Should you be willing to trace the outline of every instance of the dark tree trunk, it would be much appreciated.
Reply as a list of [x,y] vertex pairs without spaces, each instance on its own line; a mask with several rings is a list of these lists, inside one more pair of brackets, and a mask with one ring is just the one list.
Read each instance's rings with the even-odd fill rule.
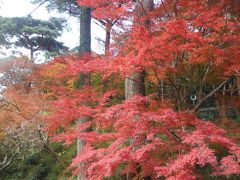
[[144,72],[137,72],[131,75],[131,76],[126,78],[125,81],[125,99],[129,99],[133,97],[135,95],[140,95],[144,96],[145,94],[144,77]]
[[[85,54],[87,53],[91,53],[91,9],[88,7],[82,7],[84,6],[80,7],[81,12],[80,19],[80,39],[79,54],[80,56]],[[90,78],[89,74],[81,74],[80,77],[79,81],[81,81],[81,87],[84,86],[90,85]],[[77,139],[77,153],[79,153],[83,150],[84,146],[84,141],[81,139]],[[78,175],[78,180],[86,180],[86,175],[82,172],[81,171]],[[78,123],[83,123],[87,121],[89,119],[86,117],[78,120]],[[81,166],[82,166],[82,164],[78,165]]]
[[107,22],[105,25],[106,32],[105,45],[105,55],[108,55],[109,54],[110,46],[111,34],[112,24]]
[[30,49],[30,59],[33,64],[34,62],[34,50]]
[[79,54],[90,53],[91,53],[91,9],[88,7],[82,7],[84,6],[80,7],[81,14],[80,17],[80,41]]

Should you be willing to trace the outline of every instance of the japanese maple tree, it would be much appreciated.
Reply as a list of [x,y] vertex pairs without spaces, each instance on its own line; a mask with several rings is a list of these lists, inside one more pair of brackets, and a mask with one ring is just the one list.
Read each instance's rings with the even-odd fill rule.
[[[79,56],[72,55],[59,57],[47,65],[43,74],[47,80],[47,87],[50,95],[49,99],[54,108],[46,119],[46,129],[55,141],[62,141],[68,144],[74,143],[79,138],[85,141],[84,149],[74,158],[70,168],[75,174],[82,172],[89,179],[101,179],[119,174],[129,179],[156,179],[160,178],[175,179],[190,179],[205,178],[209,176],[232,176],[240,174],[240,147],[234,139],[228,136],[228,130],[225,130],[210,122],[196,118],[195,113],[203,103],[226,84],[229,83],[229,78],[239,72],[240,42],[239,9],[235,6],[238,1],[226,0],[208,1],[165,0],[155,4],[154,10],[139,13],[135,8],[138,3],[143,6],[145,1],[119,0],[108,0],[102,1],[94,0],[78,0],[79,4],[94,8],[93,14],[100,18],[120,16],[114,36],[115,41],[108,57],[87,54]],[[145,78],[144,87],[153,86],[143,97],[137,94],[125,99],[121,98],[124,90],[120,85],[124,78],[143,71]],[[192,89],[181,84],[184,80],[195,85],[199,100],[194,104],[188,103],[185,98],[187,92]],[[164,101],[160,98],[159,87],[161,80],[169,83],[171,88],[167,89],[171,94]],[[90,83],[78,89],[79,73],[90,74]],[[212,76],[218,74],[217,87],[208,91],[204,89],[209,83]],[[77,123],[78,119],[88,116],[88,121]],[[49,69],[54,67],[54,71]]]

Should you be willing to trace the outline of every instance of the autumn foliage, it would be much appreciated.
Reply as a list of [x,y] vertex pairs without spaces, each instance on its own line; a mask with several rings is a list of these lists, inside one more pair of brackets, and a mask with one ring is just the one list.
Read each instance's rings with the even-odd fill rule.
[[[208,176],[228,176],[240,174],[240,149],[235,138],[229,137],[229,130],[222,129],[213,123],[196,117],[196,112],[203,103],[218,90],[222,87],[221,82],[229,83],[229,77],[239,73],[240,43],[240,21],[238,1],[224,0],[208,1],[165,0],[155,4],[154,10],[139,18],[135,17],[140,15],[134,10],[135,2],[128,0],[86,1],[78,0],[79,4],[92,7],[94,16],[100,18],[119,18],[114,34],[114,42],[111,47],[111,53],[106,56],[92,56],[88,54],[80,56],[71,55],[57,58],[52,62],[44,66],[42,72],[47,91],[47,99],[53,106],[46,120],[46,129],[54,141],[62,141],[68,144],[75,143],[77,138],[83,139],[85,143],[84,150],[75,157],[70,167],[76,175],[79,171],[84,173],[88,179],[101,179],[119,174],[124,177],[137,179],[150,178],[155,179],[163,177],[169,179],[201,179]],[[124,101],[122,83],[126,76],[144,70],[146,77],[146,86],[151,85],[145,97],[136,96]],[[195,87],[200,99],[193,105],[186,100],[183,94],[191,90],[191,85]],[[169,82],[172,87],[169,91],[170,95],[162,100],[159,91],[160,81]],[[80,72],[91,74],[91,86],[81,86]],[[210,83],[219,85],[219,89],[206,89]],[[78,119],[88,117],[88,121],[80,124],[76,123]],[[183,78],[190,87],[182,86]],[[212,79],[217,75],[218,77],[214,83]]]

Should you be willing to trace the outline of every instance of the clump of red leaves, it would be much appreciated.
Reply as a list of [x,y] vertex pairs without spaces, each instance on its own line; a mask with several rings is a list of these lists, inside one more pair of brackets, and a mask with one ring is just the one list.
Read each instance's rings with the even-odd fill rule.
[[[78,138],[85,140],[86,144],[83,151],[73,160],[71,167],[76,174],[80,171],[86,174],[88,179],[102,179],[107,176],[112,176],[118,170],[124,176],[141,178],[149,176],[153,178],[164,177],[171,179],[194,179],[202,177],[202,173],[206,167],[211,176],[218,176],[236,174],[240,173],[240,147],[227,136],[227,132],[212,123],[197,119],[193,115],[186,112],[176,112],[172,110],[170,105],[166,106],[153,99],[151,94],[146,97],[135,96],[131,99],[117,103],[111,103],[112,98],[119,93],[112,88],[108,91],[93,87],[85,87],[81,89],[74,89],[70,84],[76,80],[76,73],[98,73],[103,79],[118,74],[123,78],[133,72],[145,70],[152,80],[161,78],[168,74],[172,74],[181,71],[181,67],[194,64],[204,65],[208,64],[214,70],[220,67],[224,70],[225,74],[230,74],[239,69],[240,48],[239,44],[240,31],[238,9],[232,6],[230,0],[208,1],[191,1],[181,0],[177,1],[165,0],[158,4],[154,11],[150,13],[132,28],[122,27],[124,20],[132,20],[136,14],[131,8],[135,6],[131,0],[90,1],[79,0],[79,4],[93,7],[96,18],[120,18],[119,24],[124,32],[119,37],[128,36],[114,45],[113,56],[106,58],[85,56],[79,59],[75,56],[59,58],[50,66],[57,68],[57,73],[52,72],[49,74],[54,106],[53,112],[47,118],[47,129],[56,141],[63,141],[67,144],[73,143]],[[89,121],[76,125],[76,120],[87,116]],[[150,29],[142,25],[146,18],[151,18]]]
[[[131,99],[115,105],[109,106],[109,97],[114,96],[115,92],[107,92],[101,98],[97,98],[97,93],[93,93],[86,99],[94,101],[94,105],[90,107],[82,104],[82,93],[76,94],[74,100],[64,99],[59,99],[55,107],[58,107],[55,115],[48,117],[50,131],[58,129],[60,127],[66,127],[62,133],[56,134],[52,137],[56,141],[63,141],[67,144],[72,144],[78,138],[85,140],[86,144],[83,151],[73,160],[71,167],[75,169],[75,173],[82,171],[86,174],[89,179],[101,179],[108,176],[113,176],[117,169],[122,166],[121,174],[142,177],[150,176],[154,178],[160,177],[175,178],[193,178],[202,177],[199,173],[199,168],[210,167],[211,175],[227,175],[240,173],[240,148],[230,139],[226,135],[227,132],[211,123],[194,118],[194,116],[187,113],[178,113],[173,111],[169,108],[164,108],[157,101],[142,97],[137,96]],[[78,118],[88,116],[91,120],[84,123],[72,126],[71,124]],[[221,146],[227,153],[225,156],[221,157],[216,145]],[[88,88],[82,90],[85,96],[90,92]],[[92,127],[91,131],[85,132],[83,131]],[[79,169],[79,163],[84,164]]]

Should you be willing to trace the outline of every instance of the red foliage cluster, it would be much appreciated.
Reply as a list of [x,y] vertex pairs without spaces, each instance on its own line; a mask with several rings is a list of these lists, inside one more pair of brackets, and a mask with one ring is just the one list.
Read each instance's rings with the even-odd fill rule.
[[[75,169],[75,173],[82,171],[90,179],[101,179],[107,176],[111,176],[118,171],[123,175],[141,178],[149,176],[153,178],[164,177],[171,179],[195,179],[202,176],[204,169],[214,176],[240,174],[240,148],[232,140],[227,137],[227,132],[212,123],[197,119],[193,115],[186,112],[175,112],[168,106],[162,104],[150,96],[143,97],[136,96],[131,99],[114,104],[110,100],[116,96],[117,91],[106,91],[102,92],[99,88],[87,87],[80,89],[75,89],[55,84],[53,90],[57,99],[53,102],[55,109],[46,119],[48,125],[47,129],[56,141],[64,141],[68,144],[72,143],[78,138],[85,140],[86,144],[83,151],[74,159],[71,168]],[[181,0],[177,1],[165,0],[158,4],[154,11],[148,14],[144,19],[140,19],[132,28],[130,32],[126,30],[127,38],[114,44],[113,55],[109,57],[94,57],[86,56],[81,58],[71,57],[60,58],[49,66],[54,67],[54,63],[65,65],[56,73],[51,76],[64,78],[62,72],[66,73],[68,77],[73,77],[79,73],[96,73],[104,77],[109,77],[116,73],[123,77],[139,70],[145,70],[153,78],[158,79],[169,73],[175,73],[180,71],[182,66],[189,64],[209,64],[214,68],[222,67],[225,73],[235,73],[239,68],[240,46],[240,33],[239,16],[229,0],[209,1],[191,1]],[[128,17],[129,21],[135,19],[136,13],[131,11],[132,1],[109,0],[105,1],[89,1],[78,0],[80,4],[92,7],[96,16],[100,19],[105,18]],[[88,117],[89,121],[76,125],[76,120],[82,117]],[[150,28],[142,24],[147,18],[151,18]],[[92,131],[83,131],[90,128]],[[60,129],[59,133],[53,133]]]
[[[113,93],[109,92],[101,99],[97,100],[98,104],[94,108],[90,107],[72,105],[76,102],[70,102],[67,100],[61,100],[62,104],[58,104],[59,108],[55,116],[48,119],[51,124],[51,129],[58,129],[60,126],[65,127],[71,122],[82,116],[87,116],[92,118],[91,120],[68,129],[62,133],[52,137],[57,141],[63,141],[67,144],[74,142],[77,137],[85,140],[86,144],[83,151],[73,160],[72,167],[78,172],[84,169],[84,171],[89,179],[101,179],[106,176],[113,176],[118,167],[123,167],[121,174],[131,174],[143,177],[149,176],[154,177],[158,177],[162,176],[170,178],[178,178],[201,177],[197,170],[206,166],[211,166],[211,175],[223,175],[236,174],[240,173],[240,148],[226,136],[226,132],[211,123],[196,119],[193,116],[186,113],[177,113],[171,110],[159,106],[158,102],[141,97],[135,97],[122,103],[108,107],[108,103],[107,98]],[[216,146],[219,146],[227,152],[227,155],[218,160],[221,153]],[[89,132],[82,132],[90,127],[95,128]],[[79,169],[79,163],[84,163],[84,168]]]
[[77,0],[80,5],[90,7],[94,10],[93,12],[93,16],[98,19],[106,19],[111,20],[118,19],[120,18],[126,14],[126,7],[128,7],[132,5],[132,1],[130,0],[97,0],[93,1],[83,0]]

